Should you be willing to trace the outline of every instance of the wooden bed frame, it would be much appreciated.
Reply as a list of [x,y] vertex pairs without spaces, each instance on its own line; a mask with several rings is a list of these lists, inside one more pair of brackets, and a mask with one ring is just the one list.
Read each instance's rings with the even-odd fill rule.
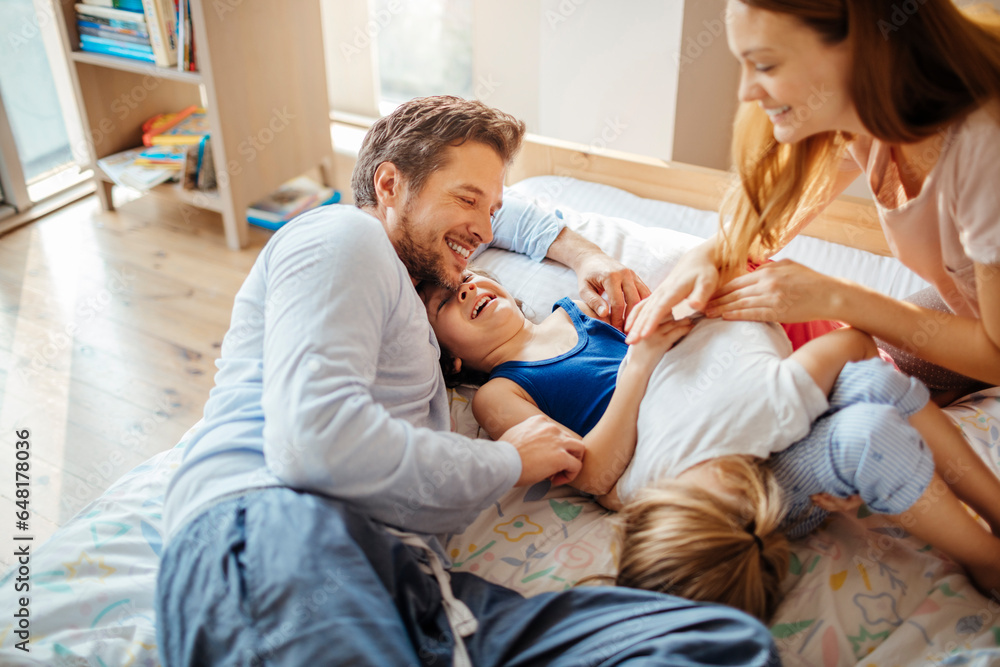
[[[717,210],[732,177],[728,172],[610,150],[599,150],[580,144],[527,134],[521,150],[507,175],[508,185],[533,176],[549,175],[566,176],[616,187],[642,197],[666,201],[705,210]],[[802,232],[807,235],[885,256],[892,255],[880,226],[874,203],[868,200],[842,195]]]

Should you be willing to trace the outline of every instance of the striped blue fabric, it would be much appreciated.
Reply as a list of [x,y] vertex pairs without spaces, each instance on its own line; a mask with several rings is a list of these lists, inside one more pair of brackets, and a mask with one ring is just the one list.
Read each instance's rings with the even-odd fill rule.
[[819,526],[828,513],[812,504],[810,495],[826,492],[841,498],[859,494],[872,512],[896,515],[908,510],[926,490],[934,471],[933,455],[918,432],[909,424],[908,417],[925,406],[930,394],[923,384],[900,373],[879,358],[845,365],[830,395],[830,409],[815,422],[808,436],[770,458],[769,464],[785,493],[787,512],[784,528],[791,537],[803,536]]

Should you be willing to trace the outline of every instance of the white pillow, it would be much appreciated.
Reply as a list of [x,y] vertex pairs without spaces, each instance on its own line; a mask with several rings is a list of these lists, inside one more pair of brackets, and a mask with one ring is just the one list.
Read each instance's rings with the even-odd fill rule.
[[[592,213],[579,213],[563,207],[558,208],[568,227],[598,245],[606,253],[634,270],[651,289],[664,279],[683,254],[703,240],[696,236],[668,229],[646,227],[628,220]],[[473,265],[484,268],[493,273],[510,292],[524,303],[526,315],[537,324],[551,312],[553,304],[563,297],[580,298],[576,275],[571,269],[550,260],[536,262],[522,255],[498,249],[489,249],[474,260]],[[544,202],[535,201],[540,207],[548,208]]]

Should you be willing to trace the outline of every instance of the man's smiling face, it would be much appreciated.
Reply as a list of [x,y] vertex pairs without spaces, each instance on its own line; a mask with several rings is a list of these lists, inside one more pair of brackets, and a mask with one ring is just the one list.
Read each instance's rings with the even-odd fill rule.
[[447,163],[428,177],[419,193],[406,192],[401,207],[386,210],[386,229],[398,255],[415,281],[432,281],[455,290],[460,285],[471,254],[479,245],[492,240],[492,217],[501,206],[505,166],[496,151],[482,143],[468,142],[460,145],[446,147]]

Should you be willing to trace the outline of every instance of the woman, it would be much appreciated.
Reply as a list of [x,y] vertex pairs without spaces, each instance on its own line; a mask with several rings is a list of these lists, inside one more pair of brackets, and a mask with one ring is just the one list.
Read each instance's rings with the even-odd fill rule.
[[[924,0],[909,13],[890,0],[729,0],[728,43],[741,64],[740,108],[735,125],[733,156],[740,179],[721,209],[729,227],[690,253],[644,303],[633,311],[626,326],[631,343],[646,337],[683,300],[712,318],[791,322],[826,319],[843,321],[884,340],[898,365],[950,399],[989,384],[1000,384],[1000,281],[994,279],[1000,266],[1000,121],[1000,18],[993,10],[964,14],[949,0]],[[874,194],[881,223],[894,255],[934,287],[901,302],[854,283],[822,275],[790,261],[774,262],[741,276],[746,259],[762,260],[780,249],[863,171]]]

